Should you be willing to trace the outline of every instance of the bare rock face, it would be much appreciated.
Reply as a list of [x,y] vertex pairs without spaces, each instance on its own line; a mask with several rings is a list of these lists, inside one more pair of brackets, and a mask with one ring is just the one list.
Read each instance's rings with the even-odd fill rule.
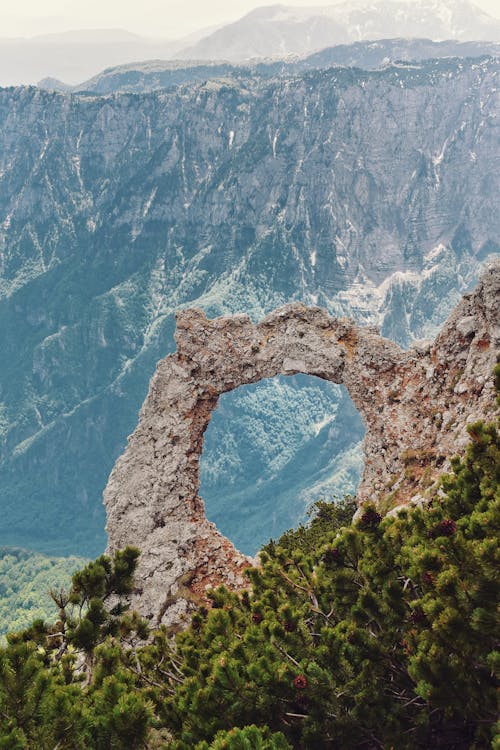
[[463,298],[434,342],[425,342],[406,352],[371,328],[360,327],[348,319],[333,319],[325,310],[296,303],[280,307],[255,326],[246,314],[208,320],[200,310],[184,310],[177,315],[176,352],[159,362],[136,429],[110,477],[104,498],[107,510],[108,552],[133,544],[142,550],[132,606],[156,623],[181,623],[195,605],[203,602],[207,588],[223,583],[234,588],[244,585],[243,570],[251,563],[206,518],[199,490],[198,470],[204,432],[220,395],[239,386],[279,375],[305,373],[345,385],[366,426],[364,472],[358,495],[360,504],[372,499],[386,509],[388,495],[392,506],[423,501],[448,464],[447,457],[463,451],[467,442],[466,424],[481,418],[490,418],[495,410],[492,373],[500,343],[500,263],[495,263],[485,272],[475,292]]

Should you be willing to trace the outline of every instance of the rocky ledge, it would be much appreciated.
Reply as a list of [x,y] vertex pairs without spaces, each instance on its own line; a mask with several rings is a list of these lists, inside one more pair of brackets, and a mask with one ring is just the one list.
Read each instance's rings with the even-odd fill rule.
[[232,588],[243,585],[243,570],[251,563],[206,519],[203,502],[199,495],[199,461],[203,444],[203,435],[220,395],[237,387],[281,374],[305,373],[345,385],[366,426],[364,474],[358,493],[359,504],[374,500],[385,511],[398,505],[424,501],[441,475],[448,467],[448,456],[462,452],[467,442],[466,424],[481,418],[490,419],[495,411],[492,376],[500,344],[500,262],[495,262],[486,270],[474,292],[463,297],[434,342],[422,342],[407,352],[382,337],[376,329],[358,326],[350,319],[334,319],[323,309],[296,303],[280,307],[255,326],[246,314],[208,320],[199,309],[184,310],[177,314],[176,352],[159,362],[141,413],[139,424],[113,469],[104,496],[107,513],[108,552],[131,544],[140,548],[141,554],[132,606],[156,623],[180,624],[192,608],[204,601],[207,588],[223,583]]

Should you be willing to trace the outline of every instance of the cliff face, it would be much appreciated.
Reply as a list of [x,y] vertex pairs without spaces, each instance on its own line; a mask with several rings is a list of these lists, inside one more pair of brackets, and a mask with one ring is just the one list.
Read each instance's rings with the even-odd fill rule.
[[[382,71],[323,70],[266,81],[244,77],[236,83],[213,82],[147,95],[62,95],[31,89],[0,90],[0,477],[3,509],[0,530],[3,542],[61,553],[97,554],[105,544],[101,495],[108,475],[134,424],[155,362],[173,348],[174,310],[195,304],[211,316],[244,311],[256,321],[275,307],[294,300],[324,307],[333,315],[350,315],[360,323],[382,323],[382,333],[403,345],[434,333],[458,298],[473,283],[484,257],[498,250],[499,218],[497,207],[499,168],[495,124],[498,107],[498,61],[444,60]],[[322,384],[315,386],[331,413],[337,408],[338,398]],[[297,419],[283,398],[283,422]],[[325,434],[323,446],[332,456],[336,442]],[[281,494],[279,476],[268,497]],[[249,478],[246,498],[256,491]],[[291,459],[301,461],[300,449]]]
[[142,550],[132,605],[157,622],[179,622],[192,602],[202,600],[206,587],[222,583],[232,586],[242,585],[241,572],[247,561],[205,518],[203,503],[198,494],[198,468],[204,433],[220,394],[242,385],[278,375],[305,373],[345,385],[365,424],[365,466],[357,500],[383,502],[390,491],[392,504],[423,502],[448,464],[448,458],[466,448],[466,424],[481,418],[491,418],[496,408],[491,374],[500,348],[500,262],[487,269],[475,291],[463,298],[433,343],[423,344],[405,352],[373,329],[359,327],[351,320],[333,318],[323,309],[296,303],[279,308],[256,325],[244,314],[210,320],[199,310],[187,310],[177,315],[176,352],[159,363],[137,427],[123,456],[117,461],[105,492],[109,552],[132,543]]

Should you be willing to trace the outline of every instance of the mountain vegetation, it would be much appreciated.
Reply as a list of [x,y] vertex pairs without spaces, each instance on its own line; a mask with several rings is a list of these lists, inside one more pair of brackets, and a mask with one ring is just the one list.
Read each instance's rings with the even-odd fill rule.
[[[361,418],[344,387],[321,381],[315,377],[305,375],[281,376],[239,388],[232,394],[223,394],[207,428],[200,464],[200,490],[209,520],[243,552],[252,555],[269,539],[304,520],[309,506],[316,498],[338,496],[357,492],[363,462],[362,441],[365,430]],[[277,480],[279,476],[280,501],[276,502]]]
[[0,637],[5,635],[7,631],[18,630],[28,627],[33,620],[40,618],[51,621],[56,619],[58,610],[48,595],[50,590],[69,586],[72,574],[86,562],[83,558],[74,557],[60,558],[51,557],[16,548],[2,547],[0,551]]
[[48,626],[38,619],[26,630],[8,635],[8,644],[0,653],[0,748],[49,750],[169,748],[173,750],[323,748],[377,748],[463,750],[497,747],[500,736],[495,734],[498,661],[498,534],[500,530],[500,437],[497,424],[469,424],[470,443],[463,459],[452,459],[451,470],[428,506],[405,508],[383,519],[376,508],[366,504],[350,523],[353,506],[348,499],[338,507],[321,504],[312,523],[269,543],[261,553],[261,567],[248,569],[250,589],[238,593],[222,588],[211,593],[211,607],[198,609],[188,629],[177,634],[164,628],[151,634],[146,622],[126,611],[126,594],[131,590],[138,550],[126,549],[109,558],[102,556],[75,574],[69,592],[53,591],[60,615],[57,624]]

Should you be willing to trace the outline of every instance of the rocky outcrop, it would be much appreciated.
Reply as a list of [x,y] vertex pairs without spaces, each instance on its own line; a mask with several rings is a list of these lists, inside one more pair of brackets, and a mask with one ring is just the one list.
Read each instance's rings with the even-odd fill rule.
[[130,543],[142,549],[133,606],[159,622],[179,622],[193,604],[202,601],[207,587],[222,583],[235,587],[242,584],[242,571],[249,562],[206,518],[199,490],[198,468],[204,433],[220,395],[241,385],[282,374],[305,373],[345,385],[366,426],[364,472],[358,495],[360,504],[370,500],[402,504],[423,499],[448,464],[448,457],[463,450],[467,442],[466,423],[491,416],[495,408],[491,375],[500,343],[500,263],[496,262],[484,274],[475,292],[463,298],[434,342],[423,343],[406,352],[381,336],[376,329],[356,325],[352,320],[332,318],[324,309],[292,303],[275,310],[256,325],[244,314],[210,320],[198,309],[179,312],[175,337],[178,351],[159,362],[137,428],[111,475],[105,494],[108,518],[109,552]]

